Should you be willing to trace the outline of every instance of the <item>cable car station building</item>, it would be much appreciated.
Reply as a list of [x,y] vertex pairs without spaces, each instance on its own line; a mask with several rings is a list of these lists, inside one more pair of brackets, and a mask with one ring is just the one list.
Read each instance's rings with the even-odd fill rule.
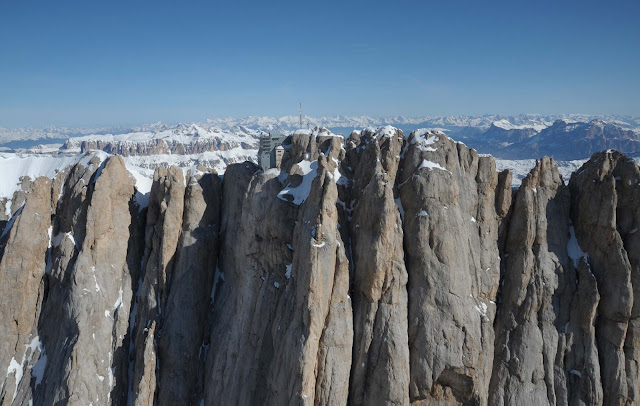
[[282,145],[286,137],[285,135],[275,131],[261,137],[259,146],[258,157],[258,165],[264,170],[272,168],[280,168],[280,167],[284,153],[284,148]]

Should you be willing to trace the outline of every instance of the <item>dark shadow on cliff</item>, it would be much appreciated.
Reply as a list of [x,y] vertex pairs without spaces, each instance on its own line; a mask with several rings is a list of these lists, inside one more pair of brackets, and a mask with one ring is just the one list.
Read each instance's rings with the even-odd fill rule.
[[[129,210],[132,220],[129,226],[129,237],[126,262],[131,280],[131,304],[128,312],[121,316],[119,308],[114,315],[114,327],[119,317],[128,317],[133,313],[136,302],[136,294],[140,280],[141,270],[141,263],[144,252],[144,233],[145,231],[147,208],[141,209],[132,197],[129,206]],[[129,363],[133,362],[130,358],[131,350],[130,346],[131,342],[132,326],[129,325],[127,332],[122,340],[123,345],[113,350],[113,364],[115,368],[114,376],[116,377],[116,383],[110,393],[110,397],[114,406],[128,404],[129,373]],[[112,334],[116,335],[115,328]],[[112,342],[116,342],[116,336]]]
[[202,194],[200,199],[200,193],[193,184],[187,184],[185,188],[184,209],[182,223],[182,230],[172,262],[173,269],[167,281],[167,303],[163,304],[163,311],[159,326],[157,347],[160,370],[158,376],[159,395],[162,399],[165,392],[183,399],[188,398],[190,404],[195,404],[202,398],[203,388],[204,364],[200,361],[209,339],[210,330],[205,329],[210,312],[211,293],[217,266],[220,220],[220,211],[222,182],[216,173],[205,173],[197,182]]
[[[52,236],[64,233],[72,233],[74,240],[72,256],[65,256],[60,245],[52,245],[47,260],[47,272],[44,276],[44,287],[41,311],[37,325],[37,329],[47,360],[41,384],[36,389],[33,381],[33,403],[37,406],[51,404],[54,397],[60,398],[60,394],[64,393],[63,399],[54,404],[67,404],[69,392],[65,377],[68,372],[62,369],[70,358],[79,335],[79,326],[71,314],[70,296],[74,275],[74,268],[86,235],[87,212],[94,190],[96,173],[92,174],[85,193],[73,193],[81,181],[85,182],[80,163],[72,170],[63,187],[64,192],[57,205],[55,215],[52,220]],[[61,263],[68,258],[66,265]]]

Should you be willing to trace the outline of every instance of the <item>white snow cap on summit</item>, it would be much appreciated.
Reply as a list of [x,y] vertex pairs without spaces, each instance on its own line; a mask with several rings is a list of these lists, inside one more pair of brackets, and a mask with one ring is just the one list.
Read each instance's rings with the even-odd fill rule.
[[343,138],[343,136],[339,134],[335,134],[331,132],[331,131],[324,127],[320,127],[316,126],[315,128],[311,129],[298,129],[293,132],[293,134],[297,134],[310,135],[314,137],[323,136],[327,136]]
[[510,130],[523,129],[531,128],[538,132],[548,127],[547,123],[533,123],[529,124],[529,123],[518,125],[512,123],[506,119],[502,119],[492,122],[493,126],[506,130]]
[[7,198],[11,199],[15,191],[19,190],[21,182],[20,179],[25,176],[30,178],[32,181],[41,176],[45,176],[51,179],[55,177],[57,173],[63,171],[67,168],[79,163],[87,166],[93,157],[98,157],[102,163],[109,155],[101,150],[84,154],[60,154],[56,155],[34,154],[0,153],[0,189],[0,198]]
[[390,125],[386,125],[388,126],[380,127],[375,131],[374,136],[377,137],[390,137],[396,134],[397,130],[396,128]]

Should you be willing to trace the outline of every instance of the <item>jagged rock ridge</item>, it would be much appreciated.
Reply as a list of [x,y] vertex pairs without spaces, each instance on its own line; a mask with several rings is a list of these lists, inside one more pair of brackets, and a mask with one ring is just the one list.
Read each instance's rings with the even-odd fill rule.
[[635,162],[614,151],[597,153],[565,184],[553,159],[541,158],[518,190],[512,190],[510,172],[497,173],[494,161],[436,131],[415,131],[407,137],[392,126],[352,133],[347,140],[324,131],[293,134],[286,142],[282,170],[263,171],[249,162],[229,166],[223,179],[214,172],[193,171],[184,176],[180,168],[157,168],[147,209],[136,205],[134,182],[119,156],[82,162],[52,178],[25,182],[12,200],[11,218],[3,224],[0,240],[0,367],[7,371],[0,385],[2,405],[94,404],[135,405],[173,404],[462,405],[628,405],[640,403],[639,373],[640,349],[639,301],[634,300],[640,285],[640,170]]

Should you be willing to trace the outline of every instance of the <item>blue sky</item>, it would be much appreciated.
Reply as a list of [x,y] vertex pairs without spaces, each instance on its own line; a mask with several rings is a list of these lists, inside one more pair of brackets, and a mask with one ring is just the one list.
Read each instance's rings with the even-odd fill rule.
[[290,1],[268,2],[226,1],[40,1],[0,0],[0,127],[59,125],[79,126],[133,124],[157,121],[196,121],[211,117],[259,115],[296,115],[299,100],[308,115],[406,115],[557,113],[619,114],[640,115],[640,2],[636,1],[412,1]]

